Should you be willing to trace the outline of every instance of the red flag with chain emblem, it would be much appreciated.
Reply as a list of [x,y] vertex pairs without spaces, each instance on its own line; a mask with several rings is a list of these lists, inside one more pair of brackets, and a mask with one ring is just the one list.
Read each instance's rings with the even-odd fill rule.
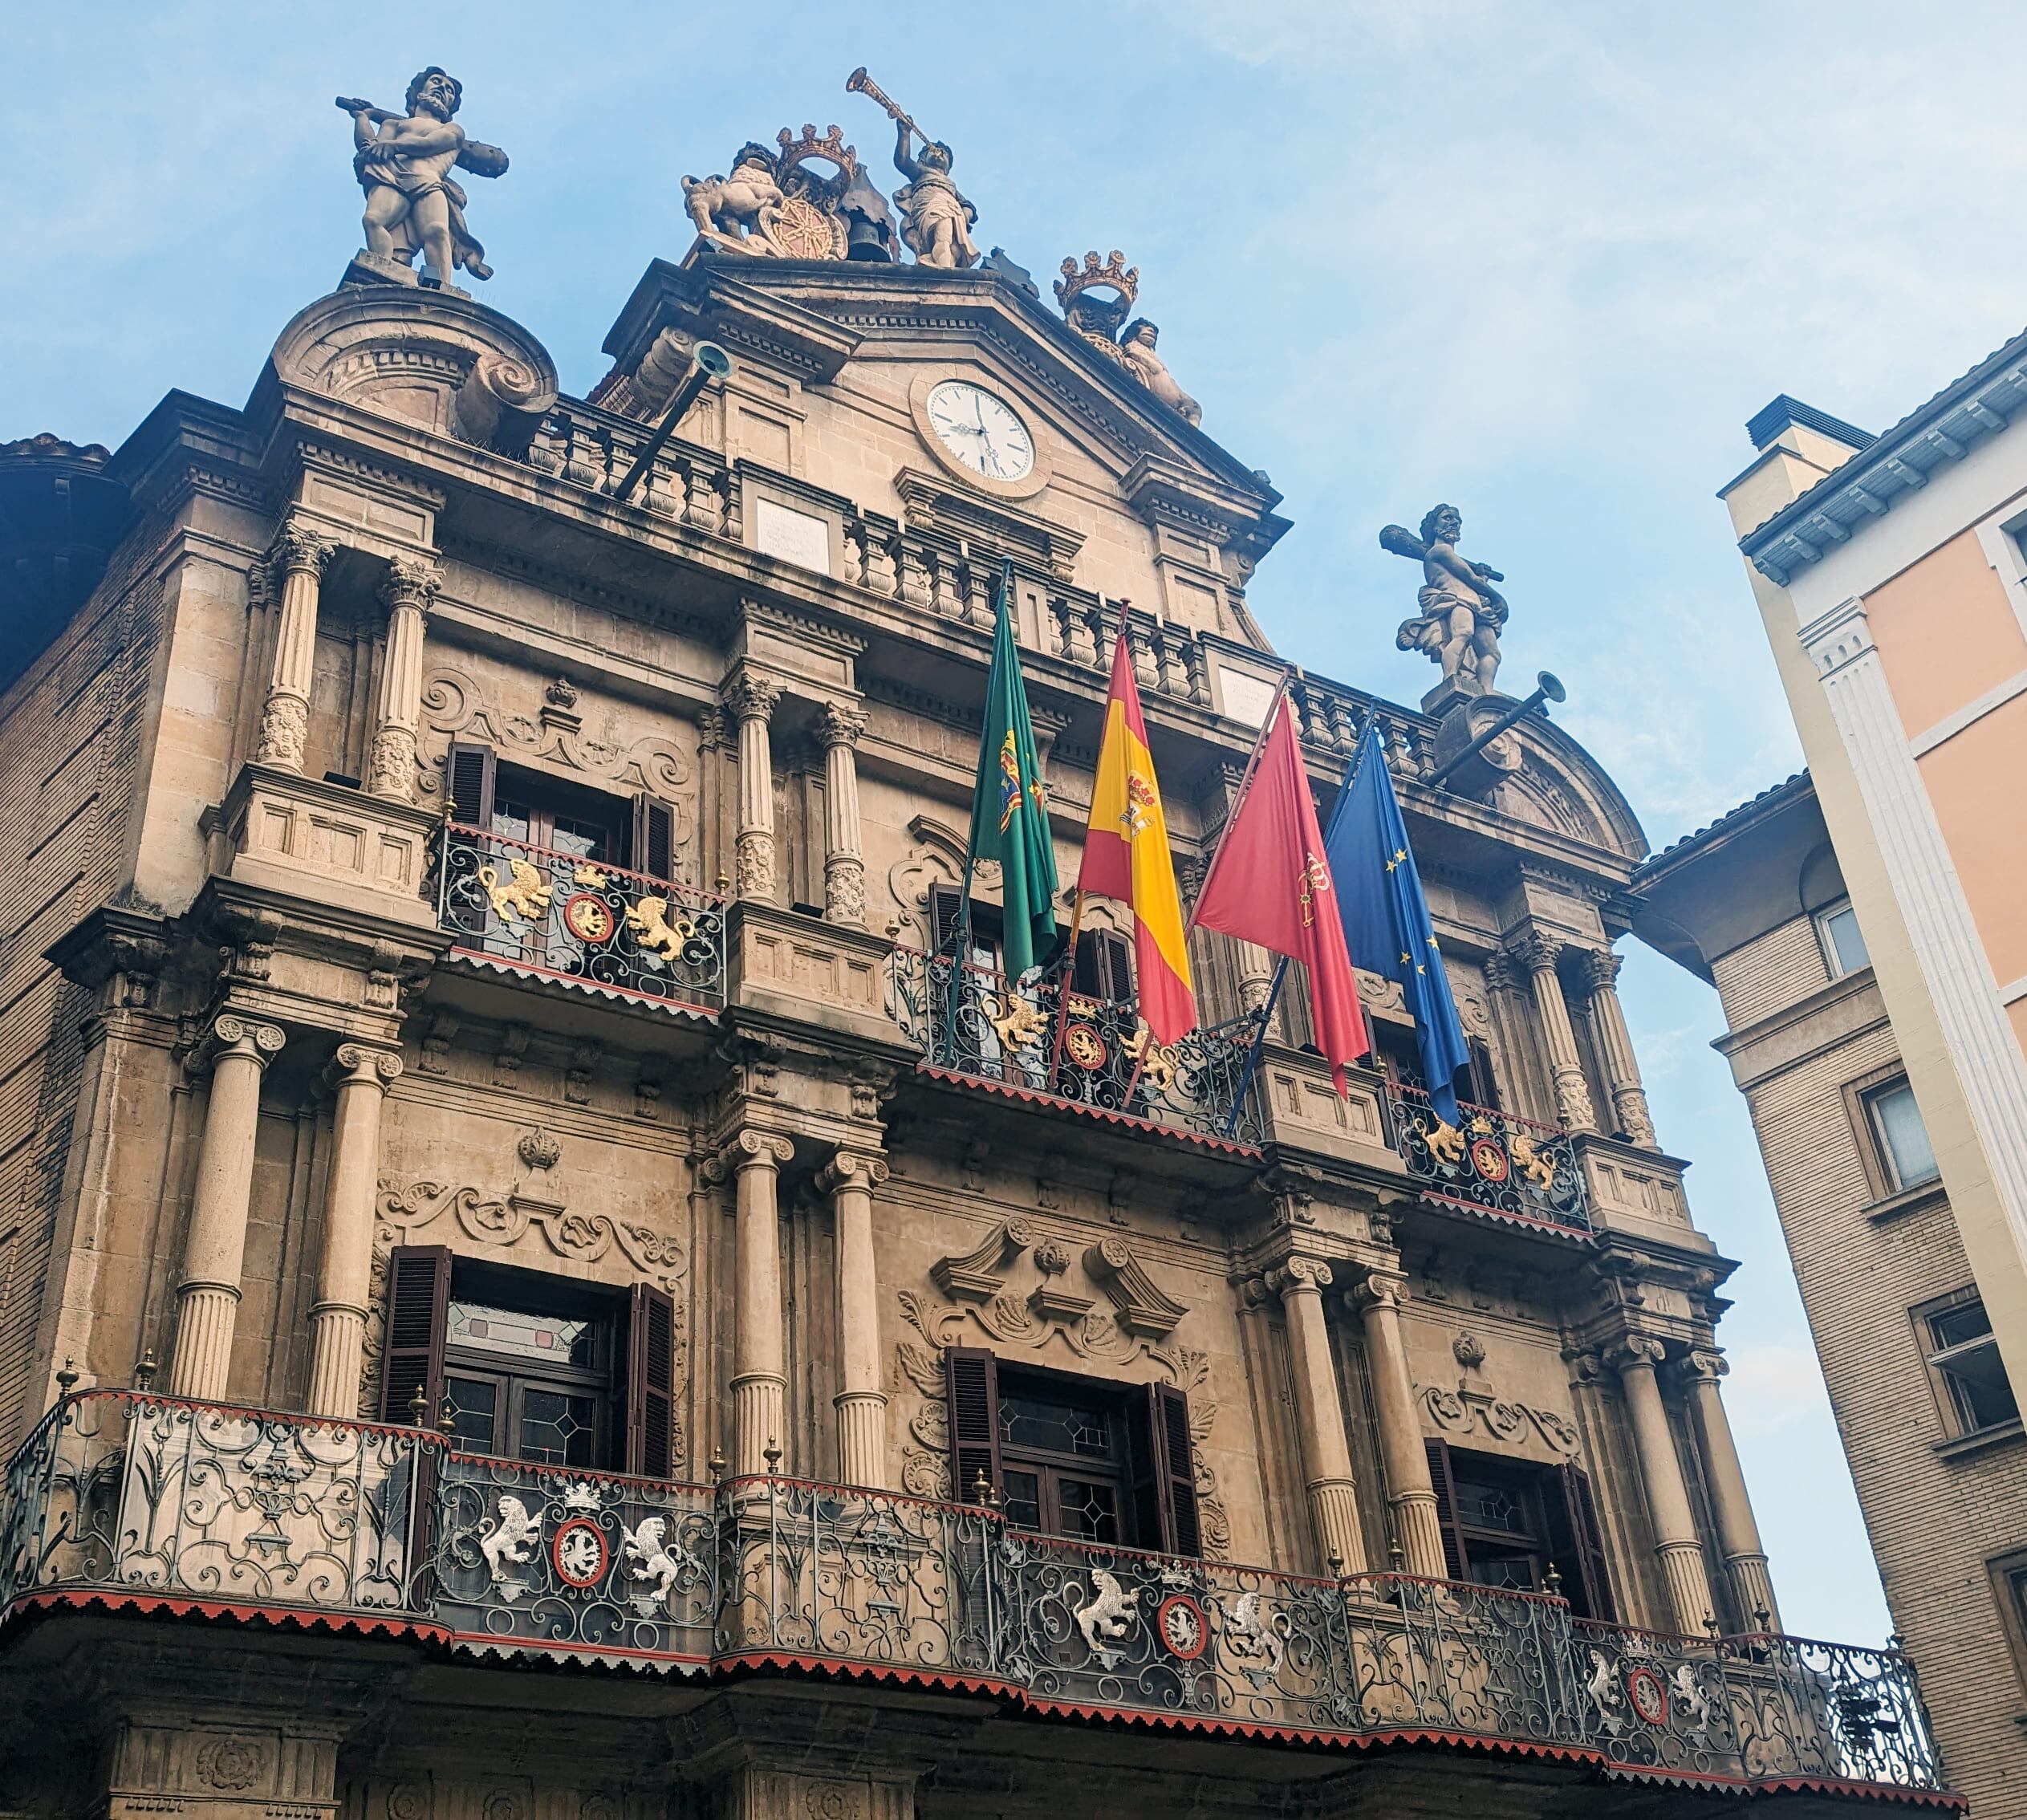
[[1307,969],[1315,1042],[1330,1066],[1339,1095],[1349,1095],[1344,1068],[1368,1051],[1370,1044],[1358,997],[1332,879],[1288,704],[1284,700],[1258,758],[1249,786],[1222,837],[1196,907],[1194,922],[1287,957]]

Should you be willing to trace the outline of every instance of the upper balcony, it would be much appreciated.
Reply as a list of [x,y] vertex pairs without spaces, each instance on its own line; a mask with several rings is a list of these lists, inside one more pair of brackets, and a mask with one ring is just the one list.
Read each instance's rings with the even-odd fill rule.
[[430,1431],[313,1420],[113,1390],[68,1395],[43,1419],[10,1465],[0,1521],[0,1630],[32,1611],[92,1605],[393,1631],[449,1651],[535,1663],[603,1662],[680,1676],[744,1669],[831,1673],[958,1689],[1077,1720],[1130,1719],[1167,1729],[1337,1746],[1401,1741],[1495,1746],[1594,1767],[1704,1784],[1917,1798],[1949,1808],[1911,1666],[1898,1653],[1772,1635],[1672,1636],[1574,1619],[1562,1599],[1381,1574],[1330,1580],[1064,1541],[1019,1531],[992,1504],[949,1504],[774,1476],[690,1485],[461,1455]]

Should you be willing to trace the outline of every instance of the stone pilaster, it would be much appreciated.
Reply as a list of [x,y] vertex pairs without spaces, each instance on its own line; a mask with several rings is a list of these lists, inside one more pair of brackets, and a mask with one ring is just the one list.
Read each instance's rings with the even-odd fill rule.
[[441,584],[441,572],[435,563],[415,557],[397,556],[391,559],[379,591],[389,615],[380,699],[368,758],[366,787],[370,794],[406,802],[413,800],[416,785],[415,756],[421,708],[424,620]]
[[312,1351],[307,1411],[313,1415],[351,1419],[358,1414],[370,1278],[380,1119],[385,1093],[403,1069],[400,1055],[347,1042],[338,1048],[331,1070],[335,1091],[333,1154],[327,1179],[317,1298],[311,1313]]
[[877,1156],[841,1149],[819,1177],[819,1187],[831,1195],[835,1238],[836,1322],[839,1341],[839,1389],[833,1401],[838,1423],[839,1479],[845,1485],[883,1488],[887,1477],[885,1416],[888,1399],[882,1385],[878,1286],[872,1216],[872,1191],[888,1177],[888,1164]]
[[735,842],[735,891],[739,897],[773,900],[777,894],[776,844],[772,755],[770,721],[782,693],[778,683],[744,671],[726,685],[724,702],[737,723],[738,794]]
[[794,1154],[790,1140],[777,1135],[749,1127],[739,1131],[706,1168],[712,1180],[733,1175],[735,1180],[735,1341],[731,1392],[733,1432],[733,1470],[737,1476],[757,1475],[769,1470],[768,1450],[785,1451],[786,1352],[778,1201],[778,1170]]
[[250,1209],[262,1081],[268,1061],[284,1046],[284,1033],[276,1026],[230,1013],[217,1016],[208,1036],[211,1081],[177,1298],[177,1330],[167,1387],[175,1395],[217,1400],[226,1394]]
[[1574,1131],[1595,1131],[1596,1122],[1557,966],[1563,944],[1554,936],[1536,932],[1523,940],[1516,955],[1528,972],[1554,1083],[1558,1118]]
[[312,531],[303,520],[293,514],[285,519],[267,559],[271,573],[279,577],[279,591],[270,680],[253,756],[257,762],[298,772],[303,770],[307,748],[309,705],[313,675],[321,575],[334,550],[333,542]]
[[1320,1260],[1297,1255],[1266,1274],[1265,1285],[1282,1298],[1307,1497],[1318,1549],[1334,1574],[1354,1574],[1366,1571],[1367,1557],[1357,1510],[1348,1440],[1331,1357],[1322,1291],[1331,1283],[1330,1266]]
[[1689,1352],[1680,1367],[1696,1428],[1726,1569],[1743,1624],[1756,1629],[1779,1628],[1779,1616],[1768,1566],[1720,1391],[1720,1379],[1728,1371],[1728,1363],[1714,1349]]
[[1372,1385],[1388,1487],[1388,1501],[1407,1573],[1435,1578],[1448,1577],[1437,1503],[1413,1399],[1412,1382],[1400,1325],[1399,1306],[1405,1292],[1405,1278],[1395,1274],[1373,1270],[1347,1298],[1359,1313],[1363,1326],[1368,1375]]
[[1657,1557],[1664,1577],[1674,1629],[1686,1635],[1704,1635],[1713,1615],[1702,1550],[1696,1535],[1690,1502],[1656,1376],[1656,1368],[1665,1355],[1661,1342],[1651,1337],[1635,1334],[1619,1343],[1607,1356],[1619,1375],[1639,1459]]
[[1622,957],[1611,950],[1589,950],[1582,956],[1592,1020],[1617,1127],[1635,1144],[1648,1148],[1658,1148],[1637,1061],[1615,985],[1623,962]]
[[825,705],[819,720],[819,730],[826,753],[824,890],[826,920],[853,927],[865,926],[866,895],[855,749],[867,722],[863,712],[831,702]]

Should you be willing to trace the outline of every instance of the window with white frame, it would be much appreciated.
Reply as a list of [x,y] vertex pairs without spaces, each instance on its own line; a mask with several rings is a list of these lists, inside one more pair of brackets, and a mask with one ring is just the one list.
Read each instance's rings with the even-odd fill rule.
[[1899,1193],[1936,1180],[1940,1173],[1932,1145],[1910,1085],[1902,1078],[1864,1094],[1862,1099],[1890,1193]]
[[1947,1415],[1958,1436],[1972,1435],[2016,1421],[2020,1413],[1983,1302],[1972,1297],[1919,1311],[1930,1348],[1927,1362],[1942,1394]]
[[1826,964],[1833,978],[1842,977],[1870,965],[1869,954],[1854,911],[1848,900],[1843,900],[1815,912],[1814,920]]

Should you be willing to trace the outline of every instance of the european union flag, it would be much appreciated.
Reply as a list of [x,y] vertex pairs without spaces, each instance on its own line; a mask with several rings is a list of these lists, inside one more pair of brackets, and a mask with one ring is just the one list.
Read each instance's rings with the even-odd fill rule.
[[1351,779],[1340,795],[1325,835],[1326,851],[1353,965],[1399,982],[1415,1024],[1422,1072],[1434,1111],[1452,1127],[1460,1123],[1452,1077],[1468,1059],[1468,1050],[1379,734],[1370,721],[1360,741]]

